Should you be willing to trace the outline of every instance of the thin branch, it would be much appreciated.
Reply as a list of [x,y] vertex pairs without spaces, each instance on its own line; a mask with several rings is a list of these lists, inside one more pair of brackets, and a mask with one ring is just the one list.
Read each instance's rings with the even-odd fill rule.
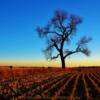
[[60,50],[58,46],[55,41],[56,40],[51,39],[51,40],[54,44],[55,47],[59,52]]
[[51,57],[51,60],[58,58],[60,54],[56,54],[58,55]]
[[77,53],[80,52],[76,50],[74,51],[68,51],[68,53],[63,57],[65,58],[70,55],[75,54],[73,53]]
[[47,31],[47,33],[54,33],[58,36],[62,36],[62,35],[55,31]]

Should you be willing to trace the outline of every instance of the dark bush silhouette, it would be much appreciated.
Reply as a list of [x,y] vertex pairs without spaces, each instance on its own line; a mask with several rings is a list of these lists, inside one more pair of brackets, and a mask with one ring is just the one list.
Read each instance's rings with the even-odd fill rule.
[[[46,56],[47,59],[52,59],[50,60],[58,58],[60,55],[60,57],[62,64],[62,68],[65,68],[65,61],[66,57],[67,57],[75,53],[81,52],[82,53],[88,56],[90,55],[90,52],[88,48],[87,47],[87,43],[92,39],[89,37],[85,37],[87,36],[82,37],[77,43],[75,50],[71,50],[67,48],[67,44],[71,41],[73,35],[75,35],[77,28],[77,27],[81,22],[82,24],[82,19],[78,16],[69,14],[63,11],[56,11],[54,16],[50,21],[45,27],[37,27],[37,29],[36,30],[39,35],[40,38],[46,38],[47,42],[47,46],[44,50],[44,52]],[[57,55],[53,56],[53,50],[56,49],[58,53]]]

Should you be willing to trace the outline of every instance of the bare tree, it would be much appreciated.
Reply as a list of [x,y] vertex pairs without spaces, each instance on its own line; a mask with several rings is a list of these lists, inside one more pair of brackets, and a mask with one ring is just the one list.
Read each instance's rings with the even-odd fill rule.
[[[48,24],[44,27],[37,27],[37,29],[36,30],[40,38],[46,38],[47,42],[47,45],[45,49],[44,48],[44,52],[45,54],[47,59],[52,59],[50,60],[58,58],[60,56],[61,61],[62,65],[62,68],[65,68],[65,61],[66,57],[67,57],[75,53],[81,52],[82,53],[88,56],[90,55],[90,52],[88,48],[87,49],[87,44],[91,39],[90,37],[86,37],[86,36],[83,37],[77,42],[76,47],[74,50],[71,50],[67,48],[67,42],[68,44],[71,40],[73,35],[76,33],[77,27],[81,22],[82,24],[82,21],[80,17],[78,16],[69,14],[63,11],[56,11],[53,17]],[[53,50],[56,49],[58,53],[54,56],[53,55]]]

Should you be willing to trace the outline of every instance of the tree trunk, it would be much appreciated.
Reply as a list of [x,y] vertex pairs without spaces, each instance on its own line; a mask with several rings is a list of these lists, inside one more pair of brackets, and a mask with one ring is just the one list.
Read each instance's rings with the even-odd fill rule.
[[65,69],[65,60],[63,56],[61,54],[61,57],[62,69]]

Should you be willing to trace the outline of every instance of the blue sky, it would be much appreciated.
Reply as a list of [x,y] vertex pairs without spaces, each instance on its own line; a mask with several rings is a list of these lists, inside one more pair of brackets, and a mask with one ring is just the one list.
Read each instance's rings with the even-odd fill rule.
[[0,0],[0,64],[24,65],[32,65],[36,66],[40,64],[40,66],[46,66],[50,65],[52,66],[56,64],[56,66],[60,66],[59,62],[60,64],[59,58],[57,61],[47,62],[42,52],[42,50],[45,46],[45,41],[39,39],[37,34],[35,30],[37,26],[41,26],[46,25],[46,24],[50,19],[53,15],[55,10],[59,9],[64,10],[70,13],[78,15],[83,18],[83,22],[78,28],[77,34],[75,38],[76,39],[84,35],[90,36],[94,39],[89,43],[89,47],[91,51],[91,56],[87,58],[83,55],[78,54],[71,57],[68,62],[68,66],[76,64],[77,65],[86,65],[84,64],[91,65],[95,65],[95,61],[97,66],[97,63],[99,66],[100,58],[100,46],[99,48],[100,42],[100,10],[100,0]]

